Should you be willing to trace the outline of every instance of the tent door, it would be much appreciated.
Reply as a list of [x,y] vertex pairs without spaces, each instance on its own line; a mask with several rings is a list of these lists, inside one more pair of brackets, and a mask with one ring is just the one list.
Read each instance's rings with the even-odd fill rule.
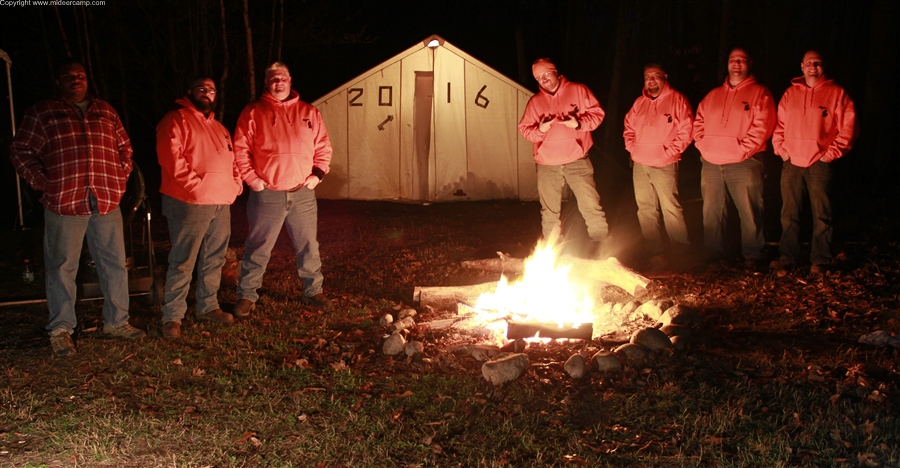
[[430,71],[415,71],[414,132],[414,145],[412,171],[413,199],[418,200],[432,200],[433,196],[429,181],[429,174],[432,133],[433,82],[434,74]]

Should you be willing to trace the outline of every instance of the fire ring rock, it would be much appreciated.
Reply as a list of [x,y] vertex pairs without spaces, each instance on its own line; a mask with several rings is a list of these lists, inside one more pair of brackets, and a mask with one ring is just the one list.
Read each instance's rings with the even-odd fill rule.
[[630,340],[632,344],[636,344],[644,347],[653,352],[658,352],[664,349],[673,346],[667,334],[660,330],[655,328],[646,328],[638,331],[634,334]]
[[607,351],[599,351],[593,356],[591,360],[599,372],[603,373],[617,371],[622,369],[623,365],[619,358],[614,353]]
[[678,304],[669,308],[660,316],[659,320],[664,326],[672,324],[691,326],[699,326],[702,321],[700,314],[695,309]]
[[659,329],[671,338],[678,337],[687,338],[691,336],[691,328],[687,326],[683,325],[670,324],[664,326]]
[[406,339],[402,334],[398,333],[393,333],[386,339],[383,345],[383,352],[385,355],[389,355],[393,356],[399,354],[404,351],[406,343]]
[[404,348],[405,352],[408,356],[412,356],[418,353],[420,354],[424,352],[424,343],[417,341],[411,341],[406,344]]
[[658,300],[651,300],[641,305],[638,309],[639,313],[648,318],[654,320],[658,320],[665,310],[661,308]]
[[515,380],[520,377],[530,364],[527,354],[521,353],[509,355],[498,359],[486,362],[482,366],[482,373],[485,379],[495,385],[500,385],[507,382]]
[[646,367],[650,364],[652,356],[650,351],[646,348],[640,345],[632,343],[628,343],[620,346],[614,350],[615,354],[626,363],[624,364],[636,369],[641,369]]
[[588,373],[589,369],[585,361],[584,357],[579,354],[575,354],[568,359],[564,365],[564,369],[573,379],[579,379],[583,377]]

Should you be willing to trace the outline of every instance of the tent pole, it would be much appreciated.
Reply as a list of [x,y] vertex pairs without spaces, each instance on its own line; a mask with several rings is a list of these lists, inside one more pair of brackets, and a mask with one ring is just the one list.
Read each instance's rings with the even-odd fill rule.
[[[11,81],[11,60],[8,54],[0,48],[0,58],[6,63],[6,69],[9,98],[9,104],[11,128],[11,133],[13,137],[15,137],[16,131],[16,126],[14,108],[13,93]],[[19,227],[24,229],[24,221],[21,191],[21,178],[16,174],[16,180],[17,202]]]

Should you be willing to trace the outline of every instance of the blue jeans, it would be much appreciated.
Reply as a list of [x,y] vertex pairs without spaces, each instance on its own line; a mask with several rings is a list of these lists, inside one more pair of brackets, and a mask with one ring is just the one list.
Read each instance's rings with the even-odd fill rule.
[[589,159],[586,157],[570,163],[559,165],[537,165],[537,180],[541,209],[543,238],[548,239],[553,231],[560,228],[560,215],[562,203],[562,194],[564,187],[568,184],[576,199],[578,207],[586,223],[588,234],[593,240],[605,240],[608,235],[608,225],[601,206],[593,175],[593,168]]
[[832,210],[829,196],[832,171],[830,164],[819,161],[806,168],[796,167],[787,160],[783,165],[781,179],[782,207],[781,216],[782,232],[779,249],[780,259],[786,263],[793,263],[797,261],[800,251],[799,239],[800,223],[799,216],[803,201],[803,191],[805,186],[809,196],[813,220],[813,228],[810,259],[813,264],[826,264],[832,262],[831,246],[833,233]]
[[740,218],[741,232],[742,254],[746,259],[760,260],[764,258],[765,241],[763,231],[763,163],[754,156],[742,162],[722,165],[712,164],[702,158],[701,183],[703,206],[704,244],[707,250],[714,257],[724,257],[724,233],[726,225],[727,201],[729,197],[733,200]]
[[225,262],[225,255],[230,237],[230,205],[200,205],[188,203],[163,195],[162,200],[162,213],[167,219],[172,248],[169,252],[162,317],[162,323],[173,321],[180,322],[184,318],[187,308],[186,300],[190,287],[192,276],[196,264],[197,282],[195,293],[196,303],[195,310],[197,314],[204,314],[220,308],[217,295],[221,279],[221,270]]
[[247,207],[249,226],[241,267],[241,276],[237,290],[239,298],[256,302],[259,297],[257,290],[261,286],[266,267],[271,257],[271,252],[284,225],[295,249],[297,271],[304,287],[304,296],[311,297],[322,292],[323,276],[321,270],[321,262],[317,238],[317,203],[314,191],[304,187],[295,192],[275,191],[265,189],[259,192],[250,192]]
[[83,245],[85,238],[97,271],[100,288],[104,298],[102,310],[105,324],[116,327],[126,323],[129,318],[129,296],[122,216],[118,207],[106,215],[97,214],[96,199],[91,195],[91,206],[95,213],[87,216],[63,216],[44,209],[45,226],[43,247],[45,260],[47,301],[49,312],[49,322],[46,329],[50,333],[61,328],[71,334],[78,324],[74,307],[77,298],[76,276],[79,266]]
[[660,217],[664,223],[672,252],[683,253],[687,251],[689,247],[688,234],[682,208],[679,201],[678,182],[678,163],[670,164],[663,167],[654,167],[635,163],[633,169],[633,181],[636,204],[638,209],[637,213],[643,236],[648,244],[648,254],[657,255],[664,251],[660,229]]

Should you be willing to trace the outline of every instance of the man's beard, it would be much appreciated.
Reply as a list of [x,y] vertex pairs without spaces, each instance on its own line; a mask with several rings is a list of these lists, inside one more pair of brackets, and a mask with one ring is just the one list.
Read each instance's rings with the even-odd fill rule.
[[203,99],[196,99],[192,96],[189,96],[189,100],[193,103],[196,109],[202,113],[207,114],[215,108],[213,103]]

